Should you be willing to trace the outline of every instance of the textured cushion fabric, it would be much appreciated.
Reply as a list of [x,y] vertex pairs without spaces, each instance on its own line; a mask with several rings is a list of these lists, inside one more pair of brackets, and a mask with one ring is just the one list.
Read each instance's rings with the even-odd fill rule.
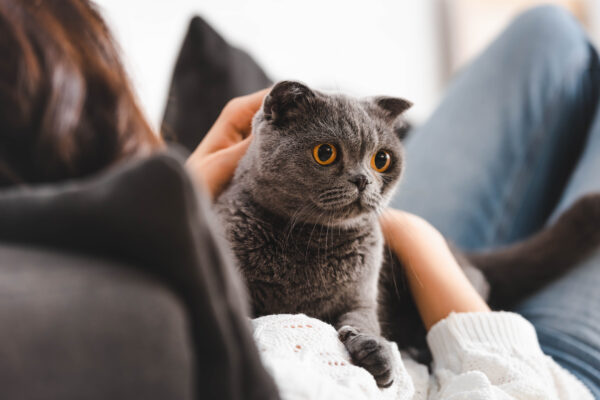
[[[0,191],[0,242],[43,247],[85,254],[89,257],[115,260],[145,273],[169,288],[183,305],[187,315],[195,365],[195,385],[202,399],[269,399],[278,397],[275,386],[261,364],[249,331],[243,286],[233,268],[231,258],[216,236],[208,206],[196,192],[183,167],[183,160],[175,154],[163,153],[148,159],[129,162],[90,180],[35,188],[19,188]],[[5,341],[0,346],[10,345]]]
[[227,101],[234,97],[247,94],[268,87],[272,82],[256,62],[245,52],[230,45],[200,17],[194,17],[191,21],[180,52],[174,71],[161,130],[165,140],[181,144],[190,151],[194,149],[215,121]]
[[194,399],[194,362],[186,312],[176,297],[161,284],[122,265],[80,256],[22,246],[0,245],[0,395],[5,399],[183,399]]

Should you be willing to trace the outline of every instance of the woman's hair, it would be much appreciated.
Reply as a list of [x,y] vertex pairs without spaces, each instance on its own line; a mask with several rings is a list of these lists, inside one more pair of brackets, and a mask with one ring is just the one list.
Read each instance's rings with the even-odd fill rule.
[[161,146],[160,140],[153,132],[138,107],[114,43],[106,25],[93,5],[88,0],[0,0],[0,186],[24,183],[51,182],[90,175],[122,159],[146,155]]

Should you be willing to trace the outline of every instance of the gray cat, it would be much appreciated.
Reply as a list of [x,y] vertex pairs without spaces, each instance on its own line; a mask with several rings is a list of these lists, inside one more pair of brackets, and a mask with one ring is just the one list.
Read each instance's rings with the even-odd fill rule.
[[[388,97],[357,99],[337,94],[323,94],[297,82],[284,81],[274,86],[253,121],[254,140],[237,169],[231,185],[218,199],[216,206],[250,293],[254,316],[279,313],[303,313],[333,324],[355,363],[367,369],[382,388],[392,384],[390,344],[381,337],[396,341],[401,347],[427,348],[424,343],[425,333],[409,293],[401,284],[404,280],[402,266],[385,249],[377,218],[392,195],[401,175],[403,165],[402,140],[405,131],[400,115],[412,105],[406,100]],[[479,281],[482,294],[500,308],[524,296],[559,274],[600,242],[600,196],[591,196],[569,210],[554,226],[522,243],[495,253],[466,255],[456,252],[457,257],[470,276]],[[585,227],[587,235],[573,236],[573,224],[580,230]],[[550,245],[544,256],[539,252]],[[558,251],[561,263],[555,261]]]

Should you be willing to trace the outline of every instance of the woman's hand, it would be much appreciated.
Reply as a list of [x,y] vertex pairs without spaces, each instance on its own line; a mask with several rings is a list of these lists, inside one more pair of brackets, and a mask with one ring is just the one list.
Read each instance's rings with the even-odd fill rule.
[[490,309],[468,280],[449,249],[445,240],[441,233],[420,217],[393,209],[387,209],[380,219],[382,230],[387,244],[402,262],[406,269],[409,285],[424,324],[428,330],[436,323],[445,318],[452,312],[468,312],[489,311]]
[[194,180],[205,187],[214,200],[224,189],[231,179],[239,161],[246,151],[251,141],[251,120],[260,107],[269,89],[265,89],[249,95],[232,99],[225,107],[212,127],[205,137],[188,159],[186,165]]

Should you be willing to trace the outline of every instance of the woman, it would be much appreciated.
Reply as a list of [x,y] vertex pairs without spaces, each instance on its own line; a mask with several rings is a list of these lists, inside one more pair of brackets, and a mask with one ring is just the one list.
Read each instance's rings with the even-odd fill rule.
[[[506,324],[525,333],[528,324],[507,314],[491,313],[491,319],[475,314],[455,314],[448,319],[451,313],[490,313],[489,309],[467,280],[450,253],[440,232],[463,248],[478,249],[502,245],[527,236],[555,218],[581,196],[600,191],[600,114],[597,110],[600,93],[600,70],[597,53],[574,18],[559,8],[546,6],[534,9],[517,18],[495,42],[458,77],[429,121],[412,133],[406,146],[407,168],[402,185],[392,205],[424,217],[428,221],[407,212],[388,210],[381,222],[389,244],[408,267],[409,284],[423,321],[429,331],[438,325],[435,342],[440,342],[440,330],[448,334],[449,324],[467,329],[482,323],[487,336],[478,338],[488,343],[497,343],[500,326]],[[600,278],[600,252],[581,265],[516,308],[536,329],[542,350],[586,385],[596,398],[600,398]],[[496,398],[488,394],[498,389],[491,376],[487,382],[463,387],[467,397]],[[515,373],[514,383],[526,378],[534,385],[550,387],[558,383],[534,377]],[[196,176],[202,177],[202,153],[196,151],[188,163]],[[540,352],[533,362],[555,374],[555,365],[546,361]],[[523,344],[538,341],[523,334],[522,342],[509,343],[515,352],[524,351]],[[454,350],[465,353],[480,345],[466,340]],[[583,392],[573,395],[567,390],[557,398],[583,398]],[[457,382],[473,371],[453,371]],[[500,377],[503,386],[510,387],[510,378]],[[502,349],[481,356],[497,357]],[[499,362],[519,362],[509,356]],[[456,356],[437,353],[440,359]],[[513,374],[516,370],[507,369],[505,375]],[[475,362],[465,357],[462,363]]]
[[[101,171],[122,160],[145,156],[164,147],[149,128],[137,106],[104,23],[86,1],[0,0],[0,53],[8,55],[0,66],[0,185],[34,184],[87,176]],[[554,115],[556,120],[552,127],[541,132],[552,131],[551,140],[533,141],[544,160],[536,169],[540,174],[569,175],[574,160],[563,160],[557,150],[565,146],[567,130],[580,138],[574,143],[582,143],[589,130],[589,142],[569,186],[574,185],[579,189],[568,189],[559,211],[584,192],[599,189],[588,172],[600,151],[598,128],[589,129],[597,96],[596,55],[575,23],[557,9],[540,9],[520,18],[458,81],[434,116],[408,144],[409,167],[406,182],[395,204],[424,215],[460,244],[469,247],[498,244],[526,234],[544,223],[545,213],[513,213],[518,223],[499,221],[497,225],[512,235],[467,237],[463,230],[453,233],[454,219],[463,218],[465,203],[477,218],[482,214],[471,204],[482,187],[460,184],[464,170],[451,180],[441,172],[456,168],[432,161],[431,141],[448,152],[468,151],[470,157],[481,155],[480,160],[465,167],[483,167],[509,153],[503,144],[515,139],[496,127],[510,127],[511,134],[528,143],[539,132],[523,123],[517,130],[513,113],[476,97],[501,99],[518,111],[532,101],[505,79],[516,79],[516,83],[525,83],[552,59],[562,60],[567,52],[581,51],[573,62],[565,62],[566,71],[552,65],[543,83],[568,76],[568,82],[589,80],[593,84],[580,88],[594,98],[591,102],[574,92]],[[531,392],[515,390],[519,383],[528,382],[524,389],[555,394],[557,398],[584,398],[588,395],[582,385],[540,352],[530,324],[513,314],[492,313],[465,278],[438,231],[422,219],[411,214],[391,210],[382,217],[382,227],[393,249],[409,267],[409,283],[437,357],[431,395],[488,398],[528,398]],[[231,101],[187,162],[191,176],[214,197],[223,190],[250,141],[250,121],[267,91],[263,91]],[[586,323],[590,333],[584,342],[570,327],[552,326],[574,340],[566,345],[554,336],[540,337],[544,350],[566,356],[556,360],[587,383],[589,389],[599,394],[598,358],[583,356],[581,344],[589,354],[600,352],[600,319]],[[579,268],[560,282],[569,282],[567,290],[550,288],[543,301],[556,302],[561,291],[572,298],[572,309],[584,316],[583,303],[600,305],[599,295],[587,288],[600,280],[597,259],[595,265]],[[536,208],[549,208],[556,198],[548,195],[549,188],[519,183],[530,191],[512,200]],[[462,201],[447,202],[444,212],[415,199],[425,178],[430,190],[438,190],[433,199],[445,198],[459,189],[463,195]],[[453,341],[454,354],[438,346],[462,337],[451,334],[451,329],[464,329],[485,324],[478,341]],[[468,368],[465,347],[502,342],[505,346],[484,346],[475,351],[489,360],[479,368]],[[499,168],[480,180],[509,182],[515,175]],[[524,34],[539,53],[512,54]],[[517,90],[505,96],[490,96],[484,85],[494,81],[500,88]],[[507,77],[497,60],[509,57],[518,67],[515,75]],[[545,35],[534,34],[551,22],[552,46],[544,46]],[[527,337],[515,337],[498,328],[510,326]],[[472,142],[486,148],[486,154],[472,154]],[[533,347],[530,358],[522,359],[523,343]],[[561,320],[561,313],[544,318],[545,325]],[[455,370],[443,361],[463,358]],[[523,311],[535,324],[539,314]],[[535,297],[527,310],[536,310]],[[534,83],[527,90],[535,95]],[[488,226],[491,216],[480,223]],[[528,112],[522,119],[531,123]],[[457,184],[448,190],[447,182]],[[538,183],[539,175],[529,179]]]

